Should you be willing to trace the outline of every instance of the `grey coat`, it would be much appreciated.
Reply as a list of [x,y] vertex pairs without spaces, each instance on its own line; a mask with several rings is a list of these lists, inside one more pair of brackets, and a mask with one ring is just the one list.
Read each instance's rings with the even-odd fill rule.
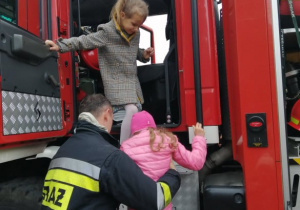
[[105,95],[113,105],[121,105],[133,103],[139,103],[143,104],[144,102],[142,91],[137,75],[137,66],[136,61],[137,59],[143,62],[148,61],[143,58],[143,49],[139,49],[140,32],[138,31],[134,37],[129,42],[121,36],[120,32],[116,28],[114,20],[111,20],[109,23],[98,25],[97,32],[86,35],[83,35],[79,37],[74,37],[67,39],[58,39],[57,43],[60,48],[60,52],[74,51],[75,50],[91,49],[98,48],[98,55],[100,71],[103,82]]

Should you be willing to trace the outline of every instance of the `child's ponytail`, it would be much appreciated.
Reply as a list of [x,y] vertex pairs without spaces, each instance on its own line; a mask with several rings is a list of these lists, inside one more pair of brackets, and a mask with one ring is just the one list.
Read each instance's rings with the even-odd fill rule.
[[111,11],[110,16],[111,19],[115,19],[116,20],[118,24],[120,24],[121,12],[124,12],[127,17],[131,19],[132,15],[137,14],[143,17],[144,17],[145,20],[148,15],[149,11],[148,10],[148,4],[143,0],[118,0],[115,4]]
[[[163,145],[165,138],[163,137],[168,136],[169,138],[169,147],[174,150],[177,148],[177,140],[176,136],[172,133],[168,131],[164,128],[157,129],[155,130],[152,128],[148,128],[148,129],[150,133],[150,147],[152,151],[157,152],[155,151],[160,151],[161,148],[163,148]],[[161,141],[160,141],[155,149],[153,146],[154,142],[156,138],[156,135],[159,135],[161,137]]]
[[120,16],[121,11],[123,11],[123,7],[124,8],[126,4],[126,0],[118,0],[113,7],[111,11],[110,16],[111,19],[115,19],[117,22],[118,23],[120,24],[120,18],[121,14]]

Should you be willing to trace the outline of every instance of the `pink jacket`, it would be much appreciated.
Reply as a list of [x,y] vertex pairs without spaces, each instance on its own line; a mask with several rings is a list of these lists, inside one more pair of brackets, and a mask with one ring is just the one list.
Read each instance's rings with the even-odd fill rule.
[[[156,181],[170,168],[171,157],[175,161],[180,165],[191,170],[200,170],[203,166],[206,159],[206,155],[207,151],[206,146],[206,141],[204,137],[200,136],[194,136],[192,144],[192,151],[187,150],[181,143],[177,140],[178,145],[176,150],[171,149],[169,145],[169,137],[165,136],[163,146],[158,152],[153,152],[150,147],[150,133],[147,128],[138,134],[133,136],[127,140],[123,142],[120,149],[130,156],[146,175]],[[157,135],[154,143],[152,148],[156,148],[161,139],[159,135]],[[170,205],[165,209],[170,209]]]

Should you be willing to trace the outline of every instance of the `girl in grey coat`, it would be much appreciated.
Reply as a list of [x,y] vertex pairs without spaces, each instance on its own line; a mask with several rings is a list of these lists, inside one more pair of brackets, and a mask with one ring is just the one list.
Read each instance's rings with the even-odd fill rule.
[[70,51],[90,49],[97,48],[100,71],[103,82],[105,95],[115,107],[125,109],[126,113],[122,123],[120,141],[122,141],[130,137],[130,126],[132,115],[140,110],[140,105],[144,103],[141,87],[137,75],[137,67],[136,60],[146,63],[153,54],[153,48],[149,48],[145,50],[139,48],[140,33],[139,28],[145,20],[148,14],[148,5],[142,0],[118,0],[111,11],[111,20],[105,24],[100,24],[97,28],[97,32],[67,39],[60,38],[55,42],[46,39],[45,44],[50,46],[50,50],[58,51],[62,53]]

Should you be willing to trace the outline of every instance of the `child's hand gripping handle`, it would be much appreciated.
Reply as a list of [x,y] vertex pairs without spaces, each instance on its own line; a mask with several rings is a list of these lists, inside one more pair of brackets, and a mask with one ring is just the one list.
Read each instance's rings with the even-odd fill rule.
[[196,125],[193,125],[194,133],[195,136],[203,136],[204,138],[205,133],[203,127],[202,129],[202,124],[198,122],[197,121]]

